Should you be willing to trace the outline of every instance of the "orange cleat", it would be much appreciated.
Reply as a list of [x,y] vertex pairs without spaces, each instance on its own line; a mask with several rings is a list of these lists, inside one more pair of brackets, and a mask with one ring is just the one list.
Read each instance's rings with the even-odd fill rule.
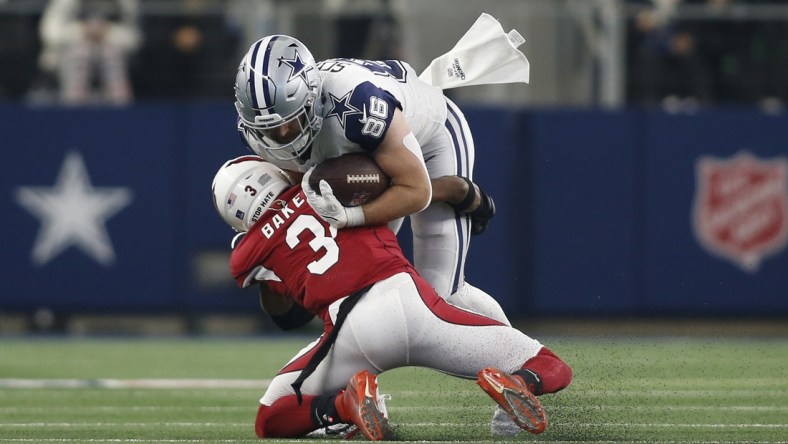
[[345,390],[341,395],[341,402],[337,402],[340,417],[345,421],[355,424],[360,432],[370,441],[390,440],[394,437],[384,411],[381,411],[376,376],[365,370],[354,375],[351,379]]
[[485,368],[478,373],[477,383],[514,421],[520,428],[534,434],[542,433],[547,428],[547,420],[545,412],[538,398],[530,392],[520,378],[510,375],[495,368]]

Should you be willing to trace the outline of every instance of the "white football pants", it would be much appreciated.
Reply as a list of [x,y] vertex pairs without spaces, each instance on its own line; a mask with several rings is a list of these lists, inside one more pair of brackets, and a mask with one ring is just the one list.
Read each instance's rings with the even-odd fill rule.
[[[455,305],[469,309],[510,325],[504,311],[493,297],[481,290],[465,283],[465,266],[470,240],[470,217],[459,214],[447,203],[436,203],[419,213],[410,216],[413,235],[414,265],[419,272],[435,289],[442,298]],[[448,118],[441,131],[437,131],[427,140],[419,140],[429,176],[435,178],[450,175],[464,176],[472,180],[475,155],[473,138],[468,124],[460,109],[447,98]]]
[[[375,374],[405,366],[427,367],[464,378],[476,378],[477,372],[486,367],[496,367],[507,372],[514,372],[543,347],[540,342],[511,327],[491,319],[448,304],[437,296],[427,283],[406,273],[399,273],[376,284],[359,300],[348,316],[327,356],[304,382],[300,390],[305,396],[335,393],[346,386],[352,375],[365,369]],[[299,375],[319,340],[316,340],[300,351],[273,380],[260,402],[265,405],[271,405],[281,397],[295,394],[291,385]],[[342,299],[330,305],[329,312],[334,320]]]

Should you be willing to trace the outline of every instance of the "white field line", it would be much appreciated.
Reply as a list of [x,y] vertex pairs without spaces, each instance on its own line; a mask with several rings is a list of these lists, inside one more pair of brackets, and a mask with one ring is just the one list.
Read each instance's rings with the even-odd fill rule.
[[[248,389],[266,389],[270,383],[270,379],[122,379],[48,379],[26,378],[0,378],[0,388],[13,388],[32,389],[45,388],[50,389],[95,388],[118,389]],[[788,395],[788,389],[771,388],[767,389],[696,389],[654,390],[586,390],[574,396],[601,396],[615,394],[620,397],[631,397],[644,398],[669,396],[673,397],[706,396],[730,397],[741,396],[764,395],[777,396]],[[439,395],[439,392],[405,390],[397,393],[397,398],[420,398],[431,395]],[[478,391],[463,391],[462,395],[471,395],[479,392]]]
[[[668,390],[644,390],[612,389],[608,390],[588,389],[577,389],[573,392],[559,393],[553,396],[568,397],[579,397],[577,398],[608,396],[643,398],[664,397],[685,397],[708,396],[722,397],[726,398],[744,396],[788,396],[788,388],[772,386],[756,389],[731,389],[727,388],[711,389],[685,389],[679,388]],[[429,391],[402,390],[398,392],[397,396],[403,398],[422,398],[426,396],[444,396],[443,392]],[[481,393],[477,388],[473,390],[462,390],[453,392],[459,397],[466,397]]]
[[[260,443],[260,439],[227,439],[223,440],[211,439],[131,439],[105,439],[51,438],[0,438],[0,442],[21,442],[25,443],[32,442],[37,443],[41,442],[56,443],[180,443]],[[697,440],[665,441],[634,441],[630,440],[622,441],[609,440],[601,441],[595,439],[593,443],[606,444],[729,444],[734,444],[730,441],[711,440],[709,441]],[[396,441],[400,443],[459,444],[468,444],[467,440],[460,441],[430,440],[428,441]],[[535,440],[530,438],[527,442],[539,444],[545,443],[558,444],[577,444],[577,441]],[[788,444],[788,441],[735,441],[735,444]],[[320,442],[325,440],[303,439],[286,439],[287,444],[305,442],[309,443]]]
[[[113,428],[124,427],[178,427],[195,428],[225,426],[236,426],[240,427],[249,426],[247,422],[240,423],[234,422],[26,422],[24,423],[0,423],[0,428],[47,427],[59,427],[63,428],[82,427],[109,427]],[[602,422],[598,423],[571,423],[563,424],[569,427],[595,428],[604,427],[648,428],[665,429],[703,428],[718,429],[788,429],[788,424],[765,424],[761,423],[747,424],[721,424],[717,423],[709,424],[695,423],[677,424],[655,423],[619,423]],[[400,423],[394,422],[395,427],[397,424],[408,427],[432,428],[482,427],[489,426],[489,422],[478,423],[466,422],[459,423],[449,422],[424,422],[414,423],[404,422]]]
[[723,397],[725,398],[741,396],[784,396],[788,395],[788,389],[773,388],[753,389],[686,389],[664,390],[584,390],[573,395],[580,397],[599,396],[606,396],[615,395],[619,397],[632,397],[639,398],[662,397],[686,397],[709,396]]
[[[611,410],[644,411],[648,412],[655,411],[665,412],[676,411],[696,411],[701,410],[710,411],[751,412],[765,413],[772,412],[788,412],[788,406],[776,406],[772,405],[758,406],[719,406],[697,405],[667,406],[627,406],[600,404],[596,404],[592,406],[578,406],[564,405],[548,407],[548,409],[563,410],[598,411]],[[124,410],[135,411],[165,410],[169,411],[176,410],[216,411],[239,410],[245,410],[249,407],[194,405],[196,406],[117,406],[113,405],[103,406],[92,405],[94,406],[37,406],[15,407],[0,406],[0,413],[10,413],[61,410],[96,411],[120,411]],[[393,406],[389,405],[387,410],[395,412],[422,412],[426,410],[450,412],[455,411],[476,411],[487,408],[492,412],[494,405],[482,406]]]
[[[652,423],[603,423],[566,423],[561,425],[568,427],[591,428],[609,427],[640,428],[673,429],[695,428],[724,429],[788,429],[788,424],[700,424],[696,423],[678,424]],[[416,427],[447,428],[452,428],[472,426],[489,427],[489,422],[481,423],[471,423],[467,422],[463,423],[437,422],[439,423],[401,423],[402,426]],[[560,426],[554,423],[553,427]],[[395,426],[398,423],[394,422]]]
[[[709,411],[754,412],[762,413],[767,412],[788,412],[788,405],[767,405],[753,406],[737,405],[719,406],[697,405],[665,406],[629,406],[602,404],[596,404],[589,406],[564,405],[556,406],[547,406],[547,411],[553,410],[591,412],[611,410],[636,411],[643,411],[647,412],[658,411],[662,412],[681,411],[696,411],[700,410]],[[389,405],[387,410],[398,412],[443,411],[476,411],[487,408],[492,412],[495,404],[480,406],[393,406]]]
[[[0,406],[0,414],[27,413],[68,410],[83,412],[152,411],[198,411],[209,412],[246,411],[250,407],[242,406],[208,406],[204,405],[186,406],[95,406],[37,406],[15,407]],[[598,411],[617,410],[655,412],[690,411],[751,412],[757,413],[788,412],[788,406],[707,406],[703,405],[667,406],[626,406],[598,404],[592,406],[573,406],[565,405],[553,407],[557,410],[588,411]],[[476,411],[488,407],[491,413],[494,406],[432,406],[428,407],[418,406],[393,406],[389,405],[387,410],[398,413],[418,413],[426,410],[446,412],[469,411]]]
[[[260,443],[260,439],[238,440],[234,439],[230,440],[204,439],[151,439],[147,438],[143,439],[115,439],[111,438],[105,439],[88,439],[76,438],[72,439],[68,438],[0,438],[0,442],[21,442],[25,443],[30,442],[38,443],[40,442],[63,443],[119,443],[214,443],[218,442],[231,443],[249,442]],[[292,442],[304,442],[301,440],[292,440]]]
[[42,407],[38,406],[22,407],[0,407],[0,413],[29,413],[55,411],[60,411],[79,412],[85,414],[95,412],[107,413],[128,411],[133,412],[147,412],[154,411],[168,412],[187,411],[210,412],[248,411],[252,408],[256,408],[256,403],[253,407],[245,406],[52,406]]
[[[43,438],[0,438],[0,442],[26,442],[77,443],[99,443],[103,442],[114,443],[236,443],[260,443],[260,439],[227,439],[223,440],[211,439],[132,439],[99,439]],[[735,442],[715,440],[706,441],[700,440],[662,441],[634,441],[630,440],[622,441],[608,440],[602,441],[594,440],[593,443],[607,444],[730,444]],[[467,440],[460,441],[431,440],[427,441],[396,441],[400,443],[459,444],[459,443],[468,444]],[[578,441],[535,440],[529,438],[528,443],[577,444]],[[735,441],[736,444],[788,444],[788,441]],[[286,439],[287,444],[305,442],[309,443],[320,442],[326,440],[302,439]]]
[[625,406],[617,405],[597,404],[592,406],[578,406],[562,405],[554,408],[557,410],[576,410],[587,411],[610,410],[641,411],[695,411],[701,410],[708,411],[758,412],[788,412],[788,405],[763,405],[755,406],[735,405],[719,406],[697,405],[663,406]]
[[246,379],[38,379],[16,378],[0,378],[0,388],[32,389],[49,388],[79,389],[90,388],[115,389],[241,389],[266,389],[272,380],[269,379],[252,380]]
[[32,422],[28,423],[0,423],[0,428],[21,427],[19,428],[30,427],[34,428],[39,427],[61,427],[65,428],[76,427],[134,427],[136,428],[147,427],[218,427],[229,426],[248,427],[251,422],[236,423],[238,422]]

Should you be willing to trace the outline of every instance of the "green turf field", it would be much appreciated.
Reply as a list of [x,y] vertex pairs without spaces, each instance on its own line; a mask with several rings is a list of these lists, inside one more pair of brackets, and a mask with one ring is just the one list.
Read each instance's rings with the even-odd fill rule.
[[[256,442],[252,422],[267,378],[310,338],[286,339],[255,338],[241,339],[31,339],[0,337],[0,443],[140,442],[147,443]],[[562,338],[540,338],[574,367],[574,383],[562,393],[542,397],[551,424],[542,435],[521,435],[508,441],[550,442],[651,443],[788,442],[788,339],[761,340],[693,338],[654,339]],[[488,429],[493,403],[472,383],[425,370],[401,369],[380,376],[381,391],[392,394],[388,407],[399,441],[492,442]]]

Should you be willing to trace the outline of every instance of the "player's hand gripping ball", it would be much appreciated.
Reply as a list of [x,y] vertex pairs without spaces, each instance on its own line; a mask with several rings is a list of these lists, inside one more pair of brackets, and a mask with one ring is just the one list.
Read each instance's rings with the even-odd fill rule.
[[309,179],[309,185],[316,193],[320,193],[319,182],[324,179],[331,187],[334,195],[343,206],[350,207],[359,206],[380,196],[390,185],[390,179],[383,171],[371,156],[361,153],[352,153],[324,160],[314,168]]

